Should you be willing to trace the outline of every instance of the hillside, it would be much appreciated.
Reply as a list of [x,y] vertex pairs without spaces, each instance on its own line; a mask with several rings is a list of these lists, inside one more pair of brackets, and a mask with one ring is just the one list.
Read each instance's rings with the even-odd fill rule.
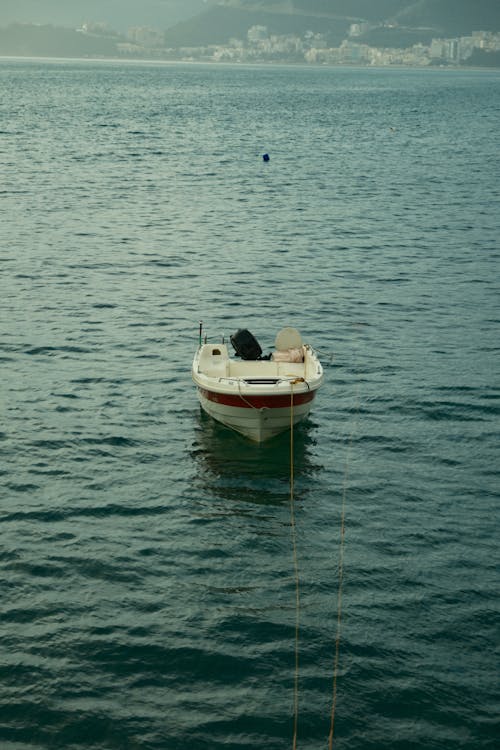
[[[15,23],[0,29],[0,55],[21,56],[106,57],[221,60],[231,62],[307,62],[327,64],[347,63],[380,65],[389,64],[418,65],[454,64],[497,65],[500,48],[500,0],[206,0],[188,0],[205,9],[198,14],[163,31],[139,27],[121,33],[106,24],[84,25],[77,31],[59,24]],[[253,29],[249,39],[248,31],[253,27],[266,27]],[[484,32],[471,38],[472,32]],[[470,41],[455,39],[466,36]]]
[[111,57],[117,55],[116,39],[114,38],[84,35],[72,29],[57,27],[50,25],[37,26],[28,24],[13,24],[6,28],[0,28],[0,55],[44,57],[56,56],[63,57]]
[[227,0],[214,4],[198,15],[167,30],[165,36],[166,45],[170,47],[194,47],[226,43],[232,38],[244,39],[249,28],[255,25],[266,26],[270,34],[296,34],[302,37],[307,30],[324,34],[329,45],[334,46],[339,44],[345,37],[351,23],[367,21],[374,25],[392,24],[392,30],[372,32],[366,38],[366,43],[386,45],[402,47],[419,42],[428,43],[433,36],[452,36],[470,33],[475,30],[500,31],[500,0]]
[[447,36],[452,36],[466,34],[474,30],[495,31],[500,31],[500,0],[420,0],[416,2],[406,3],[407,7],[396,14],[393,18],[402,25],[414,27],[428,27]]
[[373,21],[388,18],[400,11],[405,9],[410,4],[410,0],[238,0],[233,0],[232,2],[220,3],[234,7],[249,8],[273,9],[281,8],[282,12],[295,13],[302,13],[312,16],[316,15],[333,16],[357,20],[361,19]]
[[168,29],[165,33],[165,43],[167,47],[195,47],[226,43],[232,38],[245,39],[249,28],[258,25],[266,26],[270,34],[295,34],[301,36],[308,30],[324,34],[329,44],[334,45],[340,44],[347,33],[351,21],[344,18],[334,18],[286,11],[259,9],[254,2],[251,7],[233,7],[218,5],[208,9],[198,16]]
[[[253,26],[266,26],[270,34],[292,34],[303,36],[306,31],[323,34],[329,45],[336,46],[344,39],[351,24],[364,19],[376,22],[382,15],[396,13],[408,6],[408,0],[380,0],[376,3],[371,0],[226,0],[226,2],[217,2],[195,17],[167,29],[165,36],[166,45],[172,47],[196,47],[217,44],[225,44],[232,38],[245,39],[249,28]],[[372,9],[377,6],[377,13]]]

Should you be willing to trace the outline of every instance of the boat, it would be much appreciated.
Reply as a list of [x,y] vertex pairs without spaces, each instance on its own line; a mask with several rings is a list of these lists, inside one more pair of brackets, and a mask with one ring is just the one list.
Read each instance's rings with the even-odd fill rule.
[[199,345],[193,360],[192,374],[202,409],[215,420],[241,434],[252,441],[260,443],[290,429],[308,416],[317,392],[323,381],[323,368],[316,353],[310,345],[303,343],[301,335],[295,328],[287,327],[279,331],[275,340],[275,351],[264,357],[260,345],[248,329],[240,329],[229,338],[236,354],[231,357],[226,343],[204,343],[201,323]]

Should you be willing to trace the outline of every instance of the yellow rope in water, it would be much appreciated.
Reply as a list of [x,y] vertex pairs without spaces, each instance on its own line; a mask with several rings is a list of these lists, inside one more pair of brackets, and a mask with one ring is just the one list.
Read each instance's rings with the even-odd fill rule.
[[343,573],[344,544],[345,530],[345,498],[346,484],[344,480],[344,486],[342,500],[341,523],[340,542],[339,565],[339,576],[337,602],[337,629],[335,645],[334,671],[333,684],[333,691],[329,739],[328,750],[332,750],[334,737],[335,716],[337,696],[337,688],[340,646],[341,625],[342,615],[342,595]]
[[294,565],[295,587],[295,608],[296,612],[295,633],[295,664],[294,687],[294,712],[293,735],[293,750],[297,749],[298,708],[299,666],[299,640],[300,618],[300,590],[297,549],[295,513],[294,490],[294,405],[293,382],[291,382],[290,428],[290,501],[291,529]]
[[341,518],[339,560],[338,581],[337,610],[337,628],[335,646],[333,690],[330,729],[328,746],[329,750],[333,750],[336,705],[337,701],[337,689],[340,647],[342,615],[342,595],[344,568],[345,515],[346,500],[350,455],[356,424],[357,417],[359,412],[359,388],[356,399],[356,411],[351,432],[349,439],[344,474],[341,510]]

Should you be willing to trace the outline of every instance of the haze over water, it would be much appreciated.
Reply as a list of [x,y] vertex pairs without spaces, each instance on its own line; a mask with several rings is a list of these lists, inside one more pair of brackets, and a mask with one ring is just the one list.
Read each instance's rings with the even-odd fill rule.
[[498,642],[499,196],[500,74],[496,72],[205,66],[2,60],[0,64],[0,340],[2,373],[0,443],[0,745],[3,750],[218,750],[279,750],[292,747],[295,602],[290,528],[288,435],[257,447],[201,416],[189,372],[201,318],[213,340],[247,326],[268,352],[280,327],[293,324],[321,354],[326,376],[309,421],[296,430],[294,465],[301,603],[298,748],[327,748],[332,689],[342,492],[347,487],[343,617],[335,744],[339,750],[486,749],[496,747],[499,697],[495,651]]

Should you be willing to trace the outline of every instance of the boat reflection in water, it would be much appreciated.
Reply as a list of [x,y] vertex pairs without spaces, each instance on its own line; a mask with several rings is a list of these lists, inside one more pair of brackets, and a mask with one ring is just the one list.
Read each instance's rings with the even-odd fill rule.
[[[211,496],[213,500],[220,499],[264,505],[280,505],[290,501],[291,445],[291,431],[283,433],[264,443],[254,443],[212,419],[200,408],[196,426],[196,435],[191,453],[198,463],[198,478],[205,495]],[[296,495],[302,499],[308,492],[304,478],[310,479],[321,467],[315,460],[313,453],[315,442],[313,438],[314,424],[308,419],[293,429],[293,470]]]

